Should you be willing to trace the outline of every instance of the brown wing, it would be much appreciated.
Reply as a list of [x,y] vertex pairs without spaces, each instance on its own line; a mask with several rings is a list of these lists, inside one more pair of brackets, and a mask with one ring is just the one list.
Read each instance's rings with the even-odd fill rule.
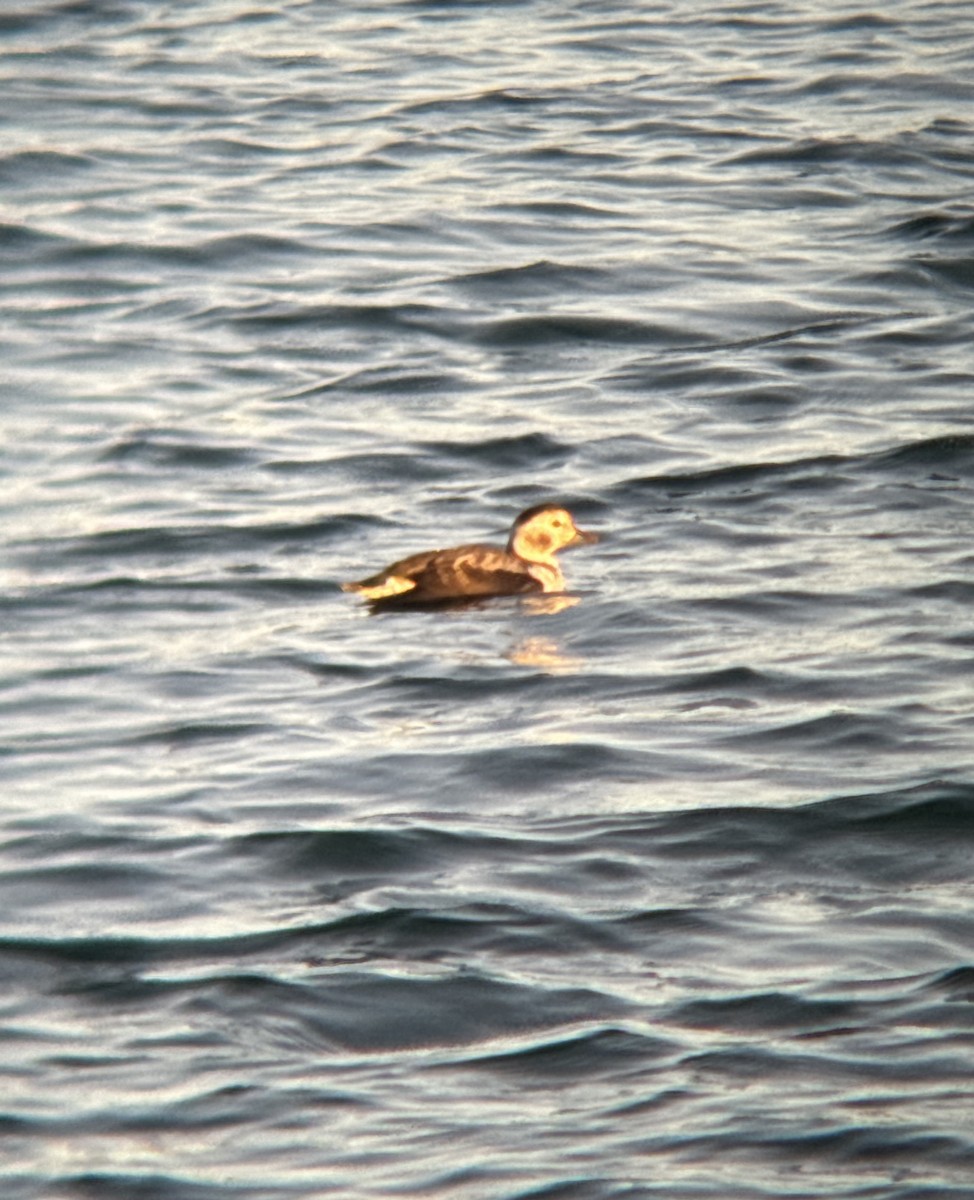
[[414,556],[390,567],[390,573],[407,576],[416,582],[414,588],[395,597],[398,603],[427,603],[456,598],[507,595],[540,591],[542,585],[530,575],[520,559],[497,547],[476,544]]
[[415,554],[394,563],[376,575],[373,580],[393,576],[414,579],[419,579],[437,557],[447,552],[440,550],[433,550]]

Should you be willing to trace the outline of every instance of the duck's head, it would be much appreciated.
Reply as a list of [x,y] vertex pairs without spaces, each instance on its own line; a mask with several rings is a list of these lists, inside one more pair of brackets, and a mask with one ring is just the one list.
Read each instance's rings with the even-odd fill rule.
[[513,525],[508,544],[508,551],[529,562],[542,562],[551,561],[554,555],[561,550],[578,545],[595,543],[599,540],[597,534],[580,530],[575,524],[573,517],[565,508],[552,504],[543,504],[531,508],[520,514]]

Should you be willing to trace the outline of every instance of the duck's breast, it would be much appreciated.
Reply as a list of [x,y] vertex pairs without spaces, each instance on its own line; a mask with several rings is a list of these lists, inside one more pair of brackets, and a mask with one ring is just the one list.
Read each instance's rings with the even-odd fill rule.
[[557,592],[562,592],[566,590],[566,583],[560,567],[555,560],[540,562],[533,562],[527,565],[527,570],[537,581],[542,591],[550,593]]

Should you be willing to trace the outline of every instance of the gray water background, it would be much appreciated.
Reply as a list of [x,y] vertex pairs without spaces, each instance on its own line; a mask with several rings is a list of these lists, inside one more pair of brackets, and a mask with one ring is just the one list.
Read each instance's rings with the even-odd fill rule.
[[[380,3],[34,0],[0,11],[0,579],[0,1160],[5,1200],[299,1200],[424,1195],[446,1200],[814,1197],[967,1200],[974,1194],[974,703],[974,409],[974,12],[967,3]],[[502,537],[520,508],[557,497],[604,540],[564,557],[575,605],[545,612],[512,598],[463,612],[371,616],[336,586],[414,549]]]

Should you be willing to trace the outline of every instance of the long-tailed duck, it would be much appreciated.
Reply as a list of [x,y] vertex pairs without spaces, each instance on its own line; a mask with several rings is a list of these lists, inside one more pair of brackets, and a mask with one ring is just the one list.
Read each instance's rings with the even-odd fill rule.
[[372,604],[381,602],[392,605],[431,604],[454,600],[537,592],[561,592],[565,590],[565,580],[555,557],[556,553],[569,547],[598,542],[598,535],[578,529],[570,513],[558,504],[543,504],[525,510],[514,522],[506,548],[485,544],[468,544],[453,548],[429,551],[410,556],[361,581],[341,584],[344,591],[356,592]]

